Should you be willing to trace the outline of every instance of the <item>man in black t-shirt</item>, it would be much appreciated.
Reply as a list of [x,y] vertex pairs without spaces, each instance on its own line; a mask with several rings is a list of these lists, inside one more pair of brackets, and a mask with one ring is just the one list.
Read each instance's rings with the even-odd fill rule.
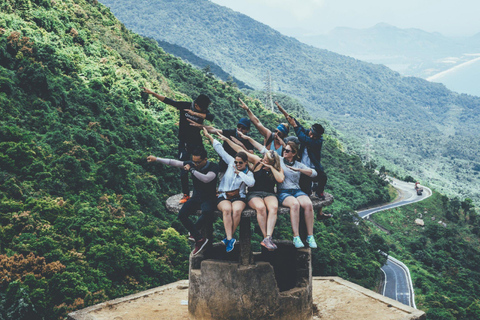
[[[195,127],[190,125],[189,121],[200,125],[203,124],[204,120],[212,121],[214,119],[214,115],[208,112],[208,108],[211,102],[209,98],[204,94],[200,94],[194,102],[179,101],[175,101],[154,92],[147,88],[143,87],[145,93],[152,95],[161,101],[174,107],[180,110],[179,132],[178,135],[179,140],[178,149],[178,159],[182,161],[187,161],[191,159],[191,151],[198,147],[203,147],[202,137],[200,134],[200,128]],[[186,171],[182,170],[180,175],[182,188],[183,197],[180,201],[180,203],[185,203],[190,198],[189,194],[188,175]]]
[[[195,248],[192,255],[195,255],[203,249],[209,240],[200,233],[200,229],[207,224],[213,224],[214,216],[214,212],[216,208],[217,201],[216,194],[216,190],[218,171],[218,165],[207,160],[207,153],[203,147],[198,147],[192,151],[192,160],[184,162],[172,159],[158,158],[154,156],[147,156],[147,162],[159,162],[163,164],[178,167],[188,174],[190,172],[192,176],[193,186],[193,194],[191,198],[185,202],[179,212],[178,217],[181,222],[195,240]],[[197,209],[201,209],[201,214],[194,224],[190,219],[189,216],[196,213]]]

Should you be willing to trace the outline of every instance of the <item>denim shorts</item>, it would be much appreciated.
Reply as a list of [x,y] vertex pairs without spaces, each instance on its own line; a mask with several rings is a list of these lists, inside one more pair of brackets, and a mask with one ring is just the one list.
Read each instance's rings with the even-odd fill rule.
[[282,204],[285,199],[290,196],[292,196],[296,198],[303,195],[308,196],[306,193],[299,189],[280,189],[278,195],[277,195],[279,203],[280,204]]

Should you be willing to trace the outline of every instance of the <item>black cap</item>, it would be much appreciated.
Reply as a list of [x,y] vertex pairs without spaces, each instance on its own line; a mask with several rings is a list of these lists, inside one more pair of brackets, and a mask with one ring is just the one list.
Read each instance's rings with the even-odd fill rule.
[[200,94],[195,101],[195,102],[202,110],[206,110],[210,104],[211,102],[210,98],[207,96],[203,94]]
[[322,125],[318,124],[313,124],[311,128],[310,130],[311,130],[314,136],[319,137],[323,135],[324,131],[324,129]]

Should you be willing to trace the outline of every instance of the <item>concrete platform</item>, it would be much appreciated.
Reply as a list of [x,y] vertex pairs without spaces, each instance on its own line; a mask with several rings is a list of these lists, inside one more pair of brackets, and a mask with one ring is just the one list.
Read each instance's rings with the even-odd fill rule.
[[[423,320],[427,317],[424,312],[404,305],[394,300],[337,277],[313,277],[313,291],[314,313],[313,319],[330,320]],[[72,320],[150,320],[156,319],[181,320],[189,319],[187,302],[189,284],[188,280],[183,280],[171,284],[159,287],[128,296],[89,307],[69,314],[67,319]]]

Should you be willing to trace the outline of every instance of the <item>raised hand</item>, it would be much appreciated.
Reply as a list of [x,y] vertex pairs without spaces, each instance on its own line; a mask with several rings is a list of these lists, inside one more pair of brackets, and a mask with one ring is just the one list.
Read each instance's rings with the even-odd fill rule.
[[249,110],[249,107],[243,102],[241,98],[239,98],[240,103],[241,101],[240,107],[245,110]]
[[147,157],[147,162],[152,162],[156,161],[157,158],[155,156],[151,155]]
[[154,92],[149,89],[145,87],[143,87],[141,88],[145,91],[142,91],[148,94],[153,94]]
[[284,108],[280,106],[280,105],[276,100],[275,103],[277,106],[280,112],[288,119],[288,117],[290,117],[289,115]]

